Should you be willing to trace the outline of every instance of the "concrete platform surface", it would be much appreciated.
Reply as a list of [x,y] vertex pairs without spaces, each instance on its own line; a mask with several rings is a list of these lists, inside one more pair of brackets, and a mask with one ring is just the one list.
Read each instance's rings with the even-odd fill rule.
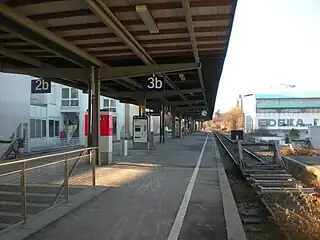
[[320,169],[320,156],[290,156],[290,157],[299,161],[306,164]]
[[320,186],[320,156],[291,156],[289,157],[284,157],[283,159],[290,173],[297,179],[301,181],[305,184],[310,187],[316,187]]
[[[112,186],[95,199],[90,201],[25,239],[32,240],[68,239],[89,240],[163,240],[207,240],[211,239],[222,240],[228,239],[227,226],[230,222],[237,225],[236,229],[243,225],[235,221],[230,213],[225,214],[229,207],[222,202],[221,187],[218,169],[222,170],[223,166],[217,163],[216,151],[211,134],[203,133],[196,133],[182,139],[168,139],[165,144],[157,144],[156,149],[147,151],[131,151],[127,157],[115,156],[113,166],[97,168],[97,185],[102,186]],[[229,187],[225,179],[223,187]],[[227,223],[224,215],[228,215]],[[229,230],[233,226],[228,226]]]

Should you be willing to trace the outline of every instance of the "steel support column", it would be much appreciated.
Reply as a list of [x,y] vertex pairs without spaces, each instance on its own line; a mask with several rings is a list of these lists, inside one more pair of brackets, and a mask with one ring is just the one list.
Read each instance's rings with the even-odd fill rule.
[[165,108],[164,101],[161,102],[161,107],[160,122],[160,143],[165,143]]
[[171,111],[172,121],[172,138],[176,138],[176,111],[173,107]]
[[92,94],[92,141],[92,145],[98,148],[95,150],[95,154],[96,164],[99,165],[101,164],[100,157],[99,141],[100,135],[100,82],[98,79],[98,71],[99,71],[97,67],[91,67],[91,74]]
[[132,117],[130,115],[130,105],[126,103],[125,106],[125,117],[124,132],[124,136],[127,140],[128,139],[132,136]]
[[93,117],[92,110],[92,100],[93,92],[92,94],[94,82],[92,77],[91,76],[89,81],[88,88],[88,130],[87,145],[88,147],[92,147],[92,135],[93,129],[92,122],[93,124],[92,117]]
[[179,138],[180,138],[184,137],[182,135],[182,114],[179,114],[179,123],[178,127],[180,128],[178,128],[179,134]]

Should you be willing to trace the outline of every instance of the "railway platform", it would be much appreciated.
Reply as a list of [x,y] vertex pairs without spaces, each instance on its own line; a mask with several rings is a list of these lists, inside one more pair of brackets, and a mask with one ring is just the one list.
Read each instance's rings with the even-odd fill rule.
[[[195,133],[182,139],[168,139],[165,144],[158,144],[154,150],[142,151],[131,151],[129,156],[116,156],[112,165],[97,167],[96,172],[96,188],[104,188],[99,195],[61,217],[61,209],[73,204],[72,199],[67,203],[59,205],[32,219],[25,224],[20,225],[0,237],[2,239],[26,239],[30,240],[47,239],[95,239],[99,240],[142,239],[170,240],[181,239],[189,240],[230,239],[246,239],[244,231],[220,157],[216,141],[211,133]],[[56,219],[51,218],[56,215]]]

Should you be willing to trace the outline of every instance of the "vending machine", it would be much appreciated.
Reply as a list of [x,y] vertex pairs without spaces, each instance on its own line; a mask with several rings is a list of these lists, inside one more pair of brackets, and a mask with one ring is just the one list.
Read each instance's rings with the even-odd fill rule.
[[133,149],[142,149],[140,150],[150,149],[150,140],[149,142],[150,134],[150,130],[149,117],[147,116],[134,116],[133,119]]

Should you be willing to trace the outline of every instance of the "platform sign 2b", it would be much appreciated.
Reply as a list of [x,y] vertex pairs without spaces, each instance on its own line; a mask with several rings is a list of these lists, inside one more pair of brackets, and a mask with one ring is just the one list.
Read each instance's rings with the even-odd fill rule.
[[158,78],[154,73],[152,76],[148,77],[144,84],[144,90],[147,91],[164,91],[164,90],[165,85],[163,80]]
[[51,93],[51,81],[46,80],[41,78],[37,79],[35,79],[31,80],[31,93]]

